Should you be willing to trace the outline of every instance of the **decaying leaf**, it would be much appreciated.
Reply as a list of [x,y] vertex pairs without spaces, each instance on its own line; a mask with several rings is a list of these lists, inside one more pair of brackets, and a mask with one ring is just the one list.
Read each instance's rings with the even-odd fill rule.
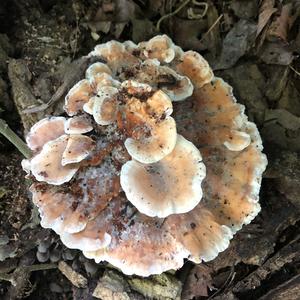
[[[207,25],[207,21],[202,19],[198,20],[183,20],[179,18],[175,17],[173,17],[173,27],[172,29],[174,33],[174,38],[175,42],[183,48],[186,49],[190,49],[198,51],[201,51],[207,49],[207,45],[201,43],[199,39],[199,36],[206,31]],[[189,38],[186,38],[188,34]],[[180,26],[177,25],[180,24]]]
[[249,19],[254,18],[257,16],[257,12],[259,3],[258,2],[260,1],[250,1],[238,0],[234,0],[229,4],[231,9],[233,10],[235,15],[240,18],[245,19]]
[[187,300],[192,299],[195,297],[204,297],[208,296],[208,289],[212,289],[212,279],[211,274],[212,270],[210,268],[203,264],[199,265],[195,265],[190,272],[183,287],[182,300]]
[[138,43],[146,39],[148,39],[152,37],[155,33],[155,27],[151,21],[147,19],[133,19],[131,20],[132,26],[132,40],[136,43]]
[[277,11],[277,8],[274,7],[275,3],[275,0],[263,0],[261,3],[259,10],[258,24],[257,29],[256,36],[258,36],[262,31],[265,27],[273,14]]
[[130,287],[134,290],[140,293],[149,299],[173,299],[179,300],[182,288],[181,282],[174,277],[165,273],[161,273],[163,274],[153,276],[149,278],[145,278],[135,277],[128,280]]
[[300,119],[291,113],[283,109],[270,109],[266,110],[265,117],[265,121],[263,126],[261,130],[262,135],[266,142],[270,142],[278,146],[282,149],[287,149],[293,151],[300,151]]
[[123,22],[127,22],[134,18],[135,18],[139,16],[141,11],[140,10],[139,6],[134,3],[133,1],[129,0],[119,0],[115,1],[103,1],[102,5],[99,8],[95,16],[94,21],[106,21]]
[[245,20],[241,20],[235,24],[235,25],[226,36],[223,42],[223,47],[219,61],[213,68],[214,70],[225,69],[229,68],[235,65],[236,62],[243,56],[244,56],[251,46],[252,46],[255,39],[255,34],[257,29],[257,25],[249,21]]
[[294,58],[293,54],[288,45],[281,41],[276,41],[278,42],[265,42],[260,51],[259,55],[262,61],[267,64],[288,65],[290,65]]
[[291,24],[292,18],[291,20],[293,4],[289,3],[283,6],[279,16],[277,16],[273,22],[271,24],[267,32],[267,39],[270,41],[277,41],[278,39],[287,42],[287,37]]
[[114,299],[115,300],[130,300],[130,298],[127,293],[129,289],[129,287],[127,283],[121,275],[120,275],[116,272],[111,270],[107,270],[99,281],[94,291],[92,296],[99,299],[106,300]]
[[[276,189],[292,203],[296,207],[300,210],[300,201],[299,197],[300,191],[300,158],[298,153],[288,151],[284,151],[277,157],[275,159],[270,166],[267,176],[274,178],[273,180],[276,182]],[[286,166],[283,169],[282,166]]]

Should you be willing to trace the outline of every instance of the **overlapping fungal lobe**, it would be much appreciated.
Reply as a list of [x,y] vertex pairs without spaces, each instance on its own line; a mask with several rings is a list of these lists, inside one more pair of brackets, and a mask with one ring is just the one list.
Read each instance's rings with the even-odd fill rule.
[[33,153],[32,159],[22,161],[23,168],[34,181],[30,189],[33,195],[33,201],[39,208],[42,227],[53,228],[67,247],[82,250],[85,256],[92,258],[97,262],[108,261],[125,273],[146,276],[181,267],[186,258],[198,263],[214,259],[219,253],[227,248],[234,233],[254,218],[260,210],[259,195],[262,175],[267,163],[259,133],[254,123],[248,121],[242,105],[238,104],[229,85],[214,75],[206,60],[198,53],[191,51],[184,52],[164,34],[137,45],[130,41],[122,43],[114,41],[99,45],[89,54],[95,62],[88,67],[84,78],[71,88],[65,99],[65,110],[69,117],[53,117],[44,119],[33,126],[26,140]]
[[177,136],[177,142],[172,152],[155,163],[147,164],[143,164],[134,160],[128,162],[122,166],[121,175],[121,185],[129,201],[141,212],[149,216],[154,217],[164,218],[172,214],[185,213],[191,210],[200,202],[202,195],[201,182],[205,176],[205,169],[200,152],[193,144],[185,139],[181,136]]

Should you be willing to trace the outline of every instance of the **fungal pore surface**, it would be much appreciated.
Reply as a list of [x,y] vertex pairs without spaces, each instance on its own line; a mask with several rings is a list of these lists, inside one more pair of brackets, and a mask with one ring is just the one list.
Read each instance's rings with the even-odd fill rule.
[[70,89],[65,99],[65,111],[69,117],[52,117],[43,119],[33,126],[27,137],[27,143],[34,153],[31,159],[23,161],[22,166],[34,182],[30,188],[34,203],[38,206],[43,227],[53,229],[67,247],[82,250],[85,256],[98,262],[107,261],[127,274],[146,276],[181,267],[185,258],[197,263],[214,259],[219,253],[227,248],[234,233],[254,218],[260,210],[259,195],[262,175],[268,161],[262,151],[262,142],[255,124],[249,122],[244,112],[244,106],[237,103],[230,86],[220,78],[215,77],[206,60],[198,53],[191,51],[185,52],[164,34],[137,45],[129,41],[123,43],[112,41],[97,46],[89,55],[94,60],[86,71],[86,76]]

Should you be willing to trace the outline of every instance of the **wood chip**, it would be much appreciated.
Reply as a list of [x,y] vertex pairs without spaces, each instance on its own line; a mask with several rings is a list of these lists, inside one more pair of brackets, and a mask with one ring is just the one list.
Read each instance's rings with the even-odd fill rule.
[[85,288],[87,285],[87,279],[83,276],[77,272],[72,269],[69,265],[62,261],[60,261],[58,265],[58,269],[62,272],[73,285],[79,288]]

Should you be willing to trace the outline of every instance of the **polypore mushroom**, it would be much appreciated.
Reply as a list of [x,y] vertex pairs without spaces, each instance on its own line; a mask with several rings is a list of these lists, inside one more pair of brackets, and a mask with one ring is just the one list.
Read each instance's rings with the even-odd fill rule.
[[[151,163],[156,162],[160,160],[167,155],[172,152],[175,146],[177,137],[176,126],[175,120],[171,117],[167,117],[166,119],[158,124],[155,124],[148,129],[145,133],[141,133],[138,139],[132,138],[127,138],[125,142],[125,146],[128,152],[134,159],[139,161],[143,163]],[[144,129],[140,130],[144,132]]]
[[36,123],[30,130],[27,136],[26,135],[26,140],[27,144],[31,150],[38,151],[42,148],[44,144],[50,141],[59,137],[64,133],[66,120],[64,117],[53,117],[51,118],[45,118]]
[[30,169],[34,177],[39,181],[44,181],[50,184],[59,185],[69,181],[77,171],[79,167],[78,165],[63,165],[62,161],[65,149],[66,149],[69,139],[67,135],[62,135],[62,136],[52,141],[47,142],[43,147],[40,153],[33,157],[30,163]]
[[92,94],[92,88],[90,83],[88,79],[84,79],[80,81],[74,86],[73,86],[66,96],[65,99],[65,104],[64,108],[68,115],[73,116],[79,112],[82,108],[84,104],[88,101]]
[[62,156],[61,163],[64,167],[65,166],[69,164],[77,163],[81,161],[88,156],[93,149],[95,145],[94,141],[89,137],[80,134],[76,135],[75,136],[74,134],[69,136],[68,141]]
[[207,62],[199,53],[192,51],[188,51],[183,54],[181,58],[181,63],[177,64],[176,69],[179,73],[184,75],[188,77],[192,82],[196,88],[200,88],[212,80],[213,76],[213,73]]
[[89,119],[85,116],[76,116],[72,118],[70,118],[66,121],[64,125],[64,129],[65,133],[70,134],[81,134],[89,132],[94,129],[93,128]]
[[228,247],[230,239],[244,224],[248,224],[260,212],[259,195],[262,175],[267,163],[259,133],[255,125],[247,119],[242,105],[238,104],[229,85],[214,75],[206,60],[198,53],[191,51],[184,52],[164,34],[137,45],[129,41],[122,43],[114,41],[96,46],[89,56],[99,56],[102,62],[91,65],[86,72],[86,76],[67,93],[64,110],[72,117],[68,119],[60,117],[45,119],[34,125],[27,138],[27,142],[33,151],[33,157],[21,163],[34,182],[30,189],[41,216],[41,225],[54,230],[68,247],[82,250],[85,256],[99,262],[106,260],[126,273],[146,276],[181,267],[186,258],[197,263],[211,260]]
[[114,97],[114,95],[118,93],[118,89],[110,86],[103,86],[100,90],[99,88],[96,98],[93,98],[93,115],[94,119],[98,124],[103,125],[108,125],[115,121],[117,112],[117,107],[116,102],[113,97]]
[[147,42],[143,42],[139,44],[139,48],[143,49],[143,54],[144,54],[146,58],[150,58],[152,59],[154,58],[159,60],[160,62],[169,63],[175,58],[175,53],[174,45],[172,41],[168,36],[164,35],[160,36],[157,36],[151,39]]
[[205,175],[205,169],[200,152],[193,144],[178,134],[176,145],[172,152],[155,163],[149,164],[143,164],[134,160],[126,162],[122,167],[120,177],[122,187],[129,201],[142,213],[152,217],[164,218],[172,214],[184,213],[190,211],[200,202],[202,195],[201,183]]

